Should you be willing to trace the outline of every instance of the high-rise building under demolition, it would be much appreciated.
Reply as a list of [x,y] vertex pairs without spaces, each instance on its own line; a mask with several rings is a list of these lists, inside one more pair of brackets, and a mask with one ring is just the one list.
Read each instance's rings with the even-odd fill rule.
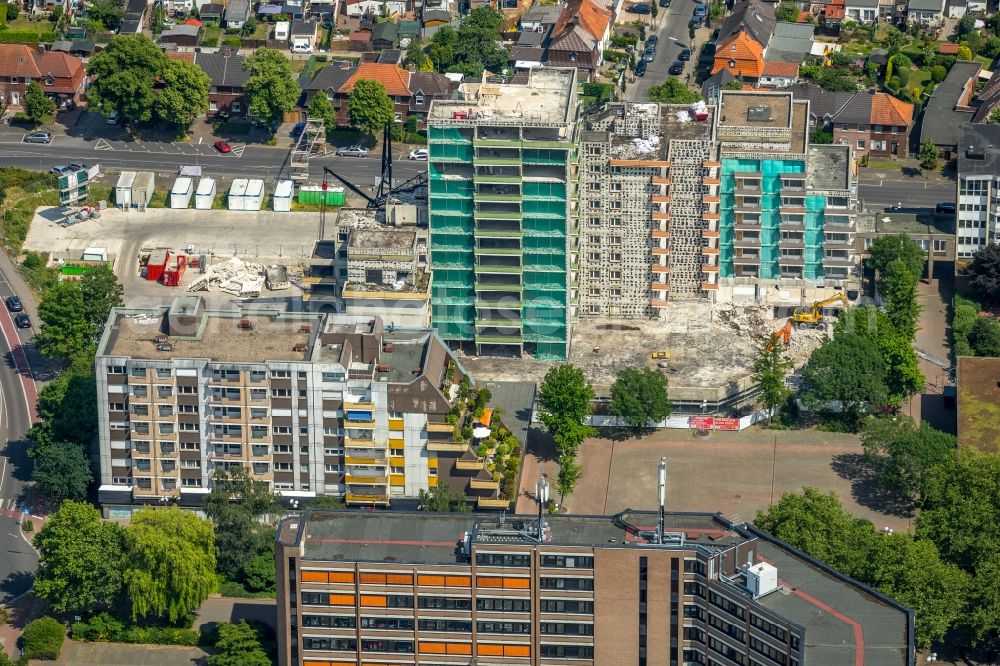
[[428,117],[430,250],[432,274],[432,323],[446,341],[474,344],[478,354],[530,352],[542,359],[563,359],[568,351],[573,290],[571,247],[574,225],[576,122],[578,115],[576,69],[540,68],[521,73],[509,82],[493,83],[486,75],[481,82],[462,84],[457,100],[434,100]]
[[725,91],[718,107],[619,103],[588,119],[581,134],[579,205],[581,210],[579,311],[580,315],[638,318],[654,316],[671,301],[698,298],[792,306],[858,287],[854,247],[855,181],[849,146],[809,146],[808,100],[794,100],[791,93]]

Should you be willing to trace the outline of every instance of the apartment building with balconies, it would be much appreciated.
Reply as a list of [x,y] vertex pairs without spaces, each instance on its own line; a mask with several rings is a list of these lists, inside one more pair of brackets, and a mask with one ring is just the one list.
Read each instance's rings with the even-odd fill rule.
[[[306,499],[321,495],[338,495],[349,505],[387,506],[391,500],[412,498],[437,484],[439,456],[428,444],[451,437],[453,427],[445,422],[451,388],[467,374],[433,329],[387,327],[380,317],[280,312],[273,310],[208,311],[199,297],[176,298],[169,308],[139,310],[116,308],[111,313],[96,356],[100,453],[100,500],[105,506],[173,502],[196,507],[210,490],[216,473],[239,464],[286,498]],[[446,458],[449,471],[455,462]]]
[[575,294],[575,268],[571,249],[576,241],[575,185],[576,181],[577,70],[573,68],[535,68],[506,80],[484,79],[460,85],[454,100],[435,99],[428,114],[430,255],[432,324],[447,342],[467,345],[479,355],[531,353],[539,358],[559,360],[567,358]]
[[914,612],[748,525],[727,521],[720,514],[625,511],[614,516],[546,516],[540,526],[538,516],[477,517],[466,514],[311,511],[280,522],[276,542],[279,666],[339,666],[373,664],[558,666],[597,664],[750,666],[867,663],[889,666],[913,666]]

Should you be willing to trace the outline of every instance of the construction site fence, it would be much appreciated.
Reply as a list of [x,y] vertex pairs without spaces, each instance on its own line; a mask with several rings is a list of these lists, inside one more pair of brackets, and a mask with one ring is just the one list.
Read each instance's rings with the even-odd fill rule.
[[[757,423],[767,420],[769,410],[763,409],[741,417],[723,417],[707,415],[675,415],[656,423],[650,423],[648,427],[660,429],[728,430],[741,431]],[[587,424],[593,427],[606,428],[632,427],[627,423],[618,417],[610,415],[592,415],[587,419]]]

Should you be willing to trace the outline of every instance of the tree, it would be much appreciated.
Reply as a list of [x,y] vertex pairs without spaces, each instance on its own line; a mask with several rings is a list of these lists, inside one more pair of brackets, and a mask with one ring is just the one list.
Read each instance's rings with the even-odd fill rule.
[[1000,123],[1000,105],[997,105],[990,111],[988,117],[987,122],[991,124],[996,124]]
[[102,335],[112,308],[123,306],[123,288],[111,268],[103,265],[85,275],[78,283],[84,302],[84,317],[88,326],[90,338],[95,342],[99,341]]
[[468,512],[472,510],[462,493],[453,492],[447,484],[439,482],[437,486],[427,491],[419,490],[419,508],[424,511],[435,512]]
[[925,483],[925,497],[923,509],[917,519],[916,536],[934,541],[945,560],[967,570],[973,570],[1000,551],[1000,523],[995,519],[1000,513],[1000,455],[980,453],[971,447],[962,447],[951,461],[933,468],[927,473]]
[[[86,12],[88,19],[99,22],[105,32],[117,32],[121,25],[124,15],[124,0],[97,0],[94,2],[88,3]],[[14,18],[10,16],[10,11],[8,8],[8,18]]]
[[647,368],[638,369],[632,368],[624,368],[617,373],[616,379],[611,388],[610,412],[621,419],[637,432],[642,431],[651,423],[659,422],[669,416],[670,410],[667,388],[667,378],[661,371]]
[[1000,355],[1000,324],[994,319],[987,317],[979,317],[973,324],[968,336],[968,341],[976,356],[996,357]]
[[966,45],[960,45],[957,51],[957,59],[961,61],[971,61],[973,58],[972,50]]
[[67,363],[77,356],[88,355],[91,345],[90,329],[86,320],[86,307],[80,287],[74,282],[58,282],[45,292],[38,311],[39,317],[42,321],[41,331],[36,338],[36,343],[41,353],[51,358],[59,359]]
[[309,118],[322,119],[328,129],[335,127],[335,111],[329,99],[324,91],[317,91],[309,105],[307,111]]
[[696,102],[701,99],[699,94],[691,90],[686,86],[677,78],[672,77],[660,84],[651,86],[648,91],[649,101],[663,103],[684,104]]
[[960,37],[964,37],[975,30],[975,17],[970,13],[962,17],[956,27],[956,34]]
[[939,152],[935,145],[930,139],[922,141],[918,150],[917,157],[920,162],[920,168],[926,170],[932,170],[937,168],[937,163]]
[[177,60],[169,60],[160,75],[160,87],[156,96],[153,109],[156,116],[162,121],[185,129],[201,114],[208,110],[209,106],[208,94],[211,87],[211,82],[207,74],[195,64]]
[[961,617],[968,581],[967,575],[955,566],[941,561],[938,551],[932,542],[924,539],[914,539],[910,534],[877,535],[872,538],[856,577],[915,611],[915,644],[924,651],[943,639],[949,628]]
[[251,114],[266,126],[273,127],[280,123],[285,114],[293,110],[300,94],[296,81],[290,69],[289,62],[281,52],[270,48],[259,48],[243,64],[249,73],[244,89],[248,99]]
[[539,391],[539,418],[555,440],[559,467],[558,487],[561,504],[565,496],[572,493],[583,470],[577,461],[579,447],[585,439],[593,433],[593,429],[585,423],[591,413],[591,402],[595,395],[592,386],[587,382],[581,369],[568,363],[551,368],[547,373]]
[[461,24],[452,41],[450,35],[443,38],[451,48],[451,58],[449,69],[475,77],[481,77],[484,70],[495,72],[501,72],[508,66],[509,56],[507,49],[502,46],[502,31],[506,28],[507,19],[500,10],[489,7],[481,7],[471,11]]
[[761,401],[768,412],[768,423],[771,423],[773,412],[787,401],[790,392],[785,379],[794,363],[784,355],[782,338],[776,333],[772,333],[764,343],[757,348],[757,355],[752,365],[753,375],[753,381],[757,383],[760,391]]
[[989,305],[995,305],[1000,304],[1000,244],[990,243],[981,247],[973,256],[972,261],[966,269],[965,273],[969,281],[969,285],[978,300]]
[[577,450],[561,452],[557,459],[557,463],[559,466],[559,471],[557,479],[557,489],[560,494],[560,505],[564,502],[565,496],[572,493],[582,473],[582,467],[576,458]]
[[[723,86],[723,90],[733,90],[738,91],[743,89],[743,82],[737,79],[731,81],[727,83]],[[832,138],[830,142],[832,143]]]
[[195,610],[216,590],[218,582],[215,571],[215,545],[211,523],[188,511],[175,507],[158,509],[144,508],[133,514],[131,524],[125,529],[125,563],[123,569],[124,586],[131,605],[132,618],[165,617],[173,624]]
[[309,508],[313,509],[336,510],[342,510],[346,507],[344,503],[337,495],[320,495],[308,501],[309,503]]
[[884,380],[891,404],[898,405],[909,396],[922,391],[924,384],[924,378],[920,370],[918,357],[911,341],[898,333],[889,319],[887,314],[871,306],[863,306],[843,311],[834,326],[835,336],[847,332],[869,338],[875,345],[884,363],[885,376]]
[[167,20],[166,11],[162,3],[158,3],[154,6],[150,21],[151,32],[155,35],[160,35],[165,29]]
[[802,381],[801,396],[807,404],[822,408],[829,403],[837,403],[852,416],[886,405],[888,394],[885,384],[885,367],[878,350],[870,339],[853,333],[843,333],[825,342],[813,352],[802,370]]
[[222,623],[217,628],[218,638],[215,644],[216,652],[208,657],[207,662],[209,666],[269,666],[272,662],[262,647],[258,631],[244,620],[237,623]]
[[424,63],[425,57],[420,39],[415,37],[413,37],[407,47],[405,57],[403,62],[404,66],[411,66],[419,68]]
[[143,35],[115,35],[105,48],[90,59],[86,72],[93,78],[87,93],[89,107],[106,115],[117,110],[125,120],[147,122],[153,118],[154,85],[159,75],[164,71],[167,61],[165,54],[148,38]]
[[257,20],[255,16],[251,15],[244,23],[240,33],[242,37],[247,38],[251,37],[256,30],[257,26]]
[[92,358],[82,356],[74,359],[70,367],[42,388],[38,395],[37,412],[42,421],[31,428],[28,438],[41,445],[57,442],[72,442],[85,449],[97,438],[96,384]]
[[800,11],[796,4],[785,2],[781,2],[778,6],[776,14],[777,21],[791,23],[797,22]]
[[387,95],[384,85],[379,81],[364,79],[359,79],[350,93],[348,101],[348,118],[351,125],[370,136],[377,136],[383,129],[386,124],[393,122],[395,116],[393,100]]
[[36,81],[32,81],[27,87],[25,91],[24,102],[24,110],[29,119],[37,123],[41,121],[45,117],[54,115],[56,108],[54,101],[46,95],[40,84]]
[[913,340],[917,329],[920,310],[920,306],[917,299],[916,283],[917,279],[909,270],[902,259],[898,259],[891,262],[881,276],[879,289],[884,301],[885,312],[898,333],[909,340]]
[[904,234],[879,236],[868,250],[869,256],[866,260],[866,265],[880,274],[884,274],[892,262],[898,260],[902,261],[904,268],[918,280],[923,275],[926,255],[923,249],[915,242]]
[[80,446],[72,443],[60,442],[37,447],[31,452],[35,459],[32,479],[45,497],[52,501],[61,501],[66,499],[81,500],[86,498],[88,486],[93,480],[89,460]]
[[205,498],[205,513],[214,523],[217,565],[219,572],[229,580],[236,580],[242,572],[244,564],[251,560],[273,540],[273,528],[260,522],[263,517],[277,511],[280,506],[277,496],[270,490],[266,482],[255,479],[245,467],[237,466],[226,472],[217,472],[213,489]]
[[433,36],[427,52],[429,57],[437,68],[437,71],[442,72],[448,71],[453,62],[455,57],[454,52],[458,39],[457,32],[449,25],[444,25]]
[[269,549],[258,553],[243,566],[243,575],[245,587],[252,592],[273,591],[275,586],[276,576],[275,553]]
[[861,437],[867,462],[873,466],[883,484],[904,494],[907,498],[921,502],[924,496],[926,474],[935,466],[949,461],[954,454],[956,446],[955,437],[947,433],[935,430],[922,421],[918,427],[910,417],[900,416],[870,418],[865,424]]
[[864,564],[868,543],[877,534],[871,522],[855,518],[845,511],[835,493],[824,493],[813,487],[804,487],[802,493],[786,493],[765,512],[758,512],[753,524],[762,530],[824,562],[850,576],[854,576]]
[[33,541],[39,555],[39,565],[33,585],[33,593],[48,602],[50,608],[59,613],[76,614],[88,614],[100,609],[112,608],[122,586],[123,546],[123,530],[117,523],[103,521],[99,511],[90,505],[82,502],[66,501],[49,518]]
[[973,646],[979,647],[989,638],[994,645],[992,652],[996,653],[997,638],[1000,634],[1000,553],[992,553],[979,563],[969,585],[966,616],[962,623],[964,631]]

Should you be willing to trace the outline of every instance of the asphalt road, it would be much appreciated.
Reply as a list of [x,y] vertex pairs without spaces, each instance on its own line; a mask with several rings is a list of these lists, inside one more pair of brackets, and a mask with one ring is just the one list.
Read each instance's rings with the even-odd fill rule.
[[[662,83],[670,76],[668,70],[682,49],[689,46],[688,23],[692,17],[696,3],[692,0],[672,0],[670,8],[659,8],[659,13],[656,19],[635,15],[634,18],[641,18],[648,23],[652,19],[660,41],[653,61],[647,64],[646,75],[637,78],[635,83],[628,87],[625,95],[628,100],[639,102],[648,101],[648,90],[650,86]],[[685,79],[687,75],[693,73],[697,60],[697,54],[692,52],[692,60],[687,62],[685,72],[681,78]],[[647,27],[647,34],[653,33]]]
[[881,210],[894,207],[900,204],[903,211],[920,212],[924,209],[933,210],[938,202],[956,202],[956,187],[953,181],[929,182],[919,178],[905,179],[879,179],[865,178],[859,182],[858,197],[868,210]]
[[[4,359],[0,366],[0,437],[4,443],[0,463],[0,544],[0,604],[31,589],[33,571],[38,567],[36,553],[20,536],[20,511],[24,505],[23,491],[30,477],[31,462],[27,454],[28,444],[24,436],[31,423],[22,382],[33,391],[34,383],[29,374],[25,345],[30,342],[33,332],[29,330],[16,329],[5,307],[0,306],[0,325],[3,329],[0,338],[0,351]],[[5,275],[0,272],[0,300],[16,293]],[[34,320],[35,314],[25,298],[27,309]]]
[[[149,170],[164,175],[175,175],[180,167],[189,165],[202,166],[207,176],[249,176],[274,179],[287,176],[286,167],[289,154],[288,148],[235,144],[234,153],[220,154],[207,144],[90,140],[58,134],[51,144],[23,144],[19,136],[4,134],[0,141],[0,164],[46,171],[56,165],[78,160],[90,164],[100,163],[105,169]],[[310,177],[317,183],[322,179],[322,165],[326,165],[345,176],[362,184],[376,183],[381,169],[381,157],[372,153],[367,159],[328,156],[311,159]],[[402,151],[394,157],[393,176],[397,182],[406,180],[427,168],[425,162],[408,161]]]

